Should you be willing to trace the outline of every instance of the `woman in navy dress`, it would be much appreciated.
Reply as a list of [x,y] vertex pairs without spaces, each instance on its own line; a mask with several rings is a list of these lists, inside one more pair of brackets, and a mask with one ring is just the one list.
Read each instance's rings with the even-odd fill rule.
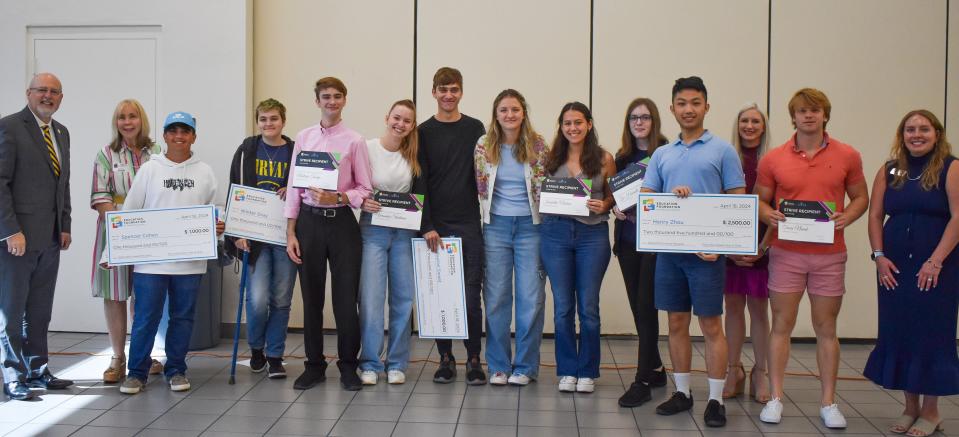
[[928,110],[916,110],[908,113],[899,124],[890,159],[878,172],[874,183],[869,216],[869,235],[878,276],[879,333],[875,349],[871,353],[863,373],[871,380],[887,389],[905,391],[906,406],[903,415],[891,426],[890,431],[915,436],[923,436],[935,433],[942,421],[937,405],[938,397],[959,393],[959,358],[956,347],[957,317],[959,310],[959,258],[953,250],[959,238],[959,170],[940,121]]

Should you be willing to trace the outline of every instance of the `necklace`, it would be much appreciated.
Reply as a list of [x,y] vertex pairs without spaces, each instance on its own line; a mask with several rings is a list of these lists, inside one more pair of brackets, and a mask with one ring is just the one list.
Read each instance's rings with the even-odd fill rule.
[[912,181],[916,181],[920,179],[922,175],[922,173],[918,174],[920,175],[914,178],[913,177],[909,177],[908,172],[906,174],[908,180]]
[[[280,146],[271,146],[263,141],[264,147],[264,152],[267,156],[269,162],[274,163],[276,162],[276,154],[279,153]],[[272,148],[278,149],[271,154],[270,151],[271,147]]]

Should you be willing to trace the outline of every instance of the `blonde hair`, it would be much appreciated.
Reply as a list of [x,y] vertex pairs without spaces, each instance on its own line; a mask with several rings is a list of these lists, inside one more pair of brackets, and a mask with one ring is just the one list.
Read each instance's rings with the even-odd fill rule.
[[742,162],[743,150],[742,139],[739,132],[739,121],[743,113],[749,110],[754,110],[758,112],[763,123],[763,132],[760,138],[760,142],[757,148],[757,158],[761,158],[768,151],[768,143],[769,133],[768,118],[755,102],[749,102],[740,109],[737,113],[733,126],[732,145],[734,146]]
[[389,115],[395,107],[400,106],[406,107],[413,112],[412,127],[411,132],[401,140],[399,148],[401,155],[407,162],[410,167],[413,176],[418,177],[421,173],[421,168],[418,159],[418,139],[415,103],[408,99],[395,101],[388,112]]
[[118,152],[122,146],[123,138],[119,131],[117,125],[119,117],[125,105],[130,105],[141,121],[140,131],[134,144],[127,146],[140,149],[151,146],[154,142],[149,136],[150,126],[146,112],[140,102],[135,99],[130,98],[119,101],[115,109],[112,118],[112,137],[110,147],[114,152]]
[[539,137],[532,125],[529,116],[528,105],[522,94],[513,89],[505,89],[498,94],[494,100],[492,112],[492,119],[489,126],[484,145],[487,151],[487,160],[492,164],[499,164],[501,156],[501,147],[504,135],[497,119],[497,107],[504,98],[515,98],[520,104],[523,111],[523,117],[517,142],[513,150],[514,156],[518,162],[530,162],[534,159],[533,146]]
[[909,150],[905,147],[903,131],[906,123],[911,117],[918,115],[927,119],[936,131],[938,138],[930,154],[930,158],[921,175],[920,179],[922,188],[926,191],[933,190],[938,186],[941,172],[945,164],[945,160],[951,153],[951,145],[947,140],[944,128],[939,119],[930,111],[923,109],[909,111],[902,119],[898,126],[890,154],[892,162],[899,171],[895,172],[891,186],[895,188],[902,188],[908,176],[908,160]]

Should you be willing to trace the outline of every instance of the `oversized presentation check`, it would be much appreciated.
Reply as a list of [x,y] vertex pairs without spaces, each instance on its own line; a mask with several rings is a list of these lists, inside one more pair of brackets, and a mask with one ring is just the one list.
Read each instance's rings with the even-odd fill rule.
[[438,251],[434,253],[428,247],[425,240],[421,238],[413,238],[412,243],[417,311],[417,324],[420,338],[464,339],[468,338],[465,302],[465,286],[463,270],[463,253],[462,240],[458,238],[443,238]]
[[338,181],[338,171],[341,154],[337,152],[301,151],[294,159],[294,165],[290,185],[295,188],[308,188],[312,187],[327,190],[336,190]]
[[210,259],[217,259],[217,242],[214,206],[209,205],[187,207],[122,211],[114,211],[106,213],[108,253],[107,262],[110,266]]
[[284,246],[286,245],[287,220],[283,212],[285,202],[275,192],[231,183],[229,199],[226,208],[225,235]]
[[679,198],[672,194],[658,193],[640,193],[637,211],[637,251],[660,252],[728,254],[756,254],[758,249],[758,195],[695,194],[685,198]]

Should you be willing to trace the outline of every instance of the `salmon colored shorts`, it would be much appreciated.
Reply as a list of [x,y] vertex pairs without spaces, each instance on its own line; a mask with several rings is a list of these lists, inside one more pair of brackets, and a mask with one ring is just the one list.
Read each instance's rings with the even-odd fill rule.
[[790,293],[800,293],[806,290],[812,295],[835,297],[843,296],[845,292],[845,269],[847,258],[847,252],[827,254],[805,254],[787,250],[777,247],[772,247],[769,252],[769,278],[768,287],[771,292]]

